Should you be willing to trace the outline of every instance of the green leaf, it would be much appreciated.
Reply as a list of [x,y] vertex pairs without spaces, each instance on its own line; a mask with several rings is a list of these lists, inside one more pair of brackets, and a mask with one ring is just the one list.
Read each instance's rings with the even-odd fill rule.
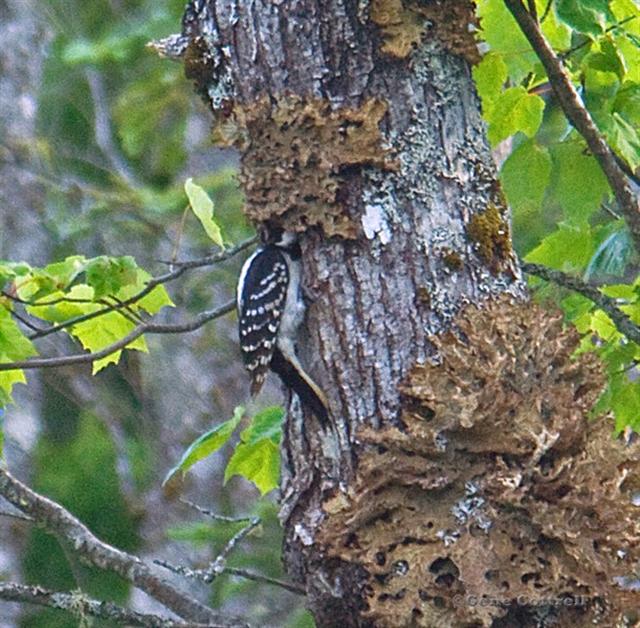
[[523,142],[512,152],[503,165],[501,171],[501,178],[506,196],[511,206],[516,210],[527,211],[533,209],[540,210],[543,198],[549,181],[551,170],[551,160],[547,149],[538,145],[534,140],[528,140]]
[[[592,301],[581,295],[576,293],[571,293],[561,301],[561,306],[567,320],[573,322],[577,319],[589,315],[595,306]],[[584,329],[581,333],[585,333]]]
[[614,113],[612,117],[612,124],[607,133],[609,139],[622,157],[626,160],[630,167],[634,170],[640,166],[640,138],[635,128],[630,124],[618,113]]
[[[147,272],[137,267],[133,258],[126,257],[118,258],[101,257],[87,262],[87,279],[93,281],[94,286],[83,284],[76,284],[66,292],[58,291],[49,294],[43,305],[28,306],[29,313],[44,320],[56,323],[60,323],[79,316],[96,312],[105,309],[103,304],[94,302],[96,298],[96,292],[117,298],[121,301],[129,299],[142,291],[151,277]],[[84,348],[91,352],[97,352],[122,339],[134,329],[135,323],[118,311],[112,311],[76,324],[67,329],[67,333],[79,340]],[[156,287],[147,295],[128,307],[134,312],[145,311],[151,314],[157,313],[162,307],[174,305],[162,285]],[[97,373],[108,365],[119,361],[123,350],[119,350],[93,363],[93,374]],[[129,350],[148,351],[144,337],[140,336],[124,347]],[[65,298],[71,300],[59,300]]]
[[241,440],[230,460],[225,471],[225,484],[233,475],[240,475],[255,484],[263,495],[277,487],[279,482],[280,462],[279,446],[282,436],[282,423],[284,419],[284,410],[280,407],[270,407],[263,410],[254,416],[250,424],[240,435]]
[[3,450],[4,444],[4,409],[0,407],[0,460],[4,459],[4,448]]
[[613,111],[619,114],[624,118],[637,127],[640,126],[640,84],[629,82],[625,82],[617,94],[613,106]]
[[58,288],[62,290],[67,289],[86,268],[86,260],[84,256],[75,255],[68,257],[61,262],[51,263],[41,270],[53,278]]
[[622,431],[626,426],[630,426],[635,432],[640,432],[640,382],[636,381],[631,381],[626,373],[621,373],[612,377],[610,381],[610,406],[615,415],[616,423],[616,431]]
[[536,133],[542,121],[544,102],[539,96],[530,94],[521,85],[504,91],[495,102],[489,122],[488,137],[493,146],[517,132],[521,131],[531,138]]
[[[55,323],[59,323],[67,320],[71,318],[102,309],[104,306],[93,302],[94,294],[94,290],[89,286],[85,284],[77,284],[66,292],[58,291],[52,293],[39,305],[28,306],[27,311],[31,314],[43,320]],[[72,301],[77,300],[87,301],[86,303]],[[65,298],[71,299],[69,301],[59,300]]]
[[[481,36],[488,46],[491,52],[501,55],[508,68],[509,77],[513,84],[518,84],[528,75],[532,72],[537,59],[535,55],[511,14],[502,1],[490,0],[477,0],[477,11],[482,29]],[[570,29],[556,18],[554,12],[550,12],[542,25],[543,32],[552,46],[557,49],[564,49],[570,46]],[[545,10],[546,0],[538,0],[537,4],[539,13]]]
[[185,191],[189,199],[190,205],[194,213],[199,220],[210,239],[216,244],[224,249],[224,245],[220,229],[213,219],[214,207],[213,202],[205,190],[193,182],[192,178],[188,178],[185,183]]
[[[163,285],[158,285],[148,294],[138,301],[133,305],[134,309],[142,309],[151,314],[155,314],[161,310],[165,306],[173,307],[174,304]],[[143,269],[138,268],[135,283],[123,287],[116,295],[120,300],[126,300],[133,297],[139,293],[144,289],[151,278],[151,275]]]
[[558,17],[570,27],[579,32],[597,36],[605,31],[607,18],[610,14],[608,0],[556,0],[555,6]]
[[[120,340],[130,333],[135,327],[135,323],[126,318],[121,313],[113,311],[74,325],[68,331],[81,342],[82,346],[90,352],[97,352]],[[110,364],[117,364],[123,350],[118,350],[105,357],[93,362],[92,371],[94,375]],[[126,345],[125,349],[148,352],[145,337],[141,336]]]
[[587,152],[584,142],[572,140],[557,144],[551,148],[552,168],[552,181],[550,193],[557,204],[562,207],[566,218],[573,223],[581,223],[587,220],[600,208],[604,198],[610,194],[610,190],[607,180],[595,158]]
[[603,240],[596,250],[589,263],[585,272],[585,281],[589,281],[594,276],[622,276],[634,253],[634,248],[632,239],[628,230],[623,222],[612,223],[613,232]]
[[135,283],[137,279],[137,266],[135,261],[132,257],[128,256],[113,258],[105,256],[100,256],[89,261],[86,266],[86,271],[87,282],[94,290],[94,299],[99,300],[108,295],[114,295],[123,287]]
[[272,440],[274,443],[279,444],[282,436],[282,425],[285,414],[283,408],[279,406],[273,406],[265,409],[256,414],[253,418],[250,424],[241,434],[241,441],[247,444],[254,444],[260,440],[265,439]]
[[238,425],[244,414],[244,408],[241,406],[236,407],[232,418],[216,426],[216,427],[202,435],[192,443],[184,453],[177,465],[170,470],[163,481],[163,486],[167,484],[180,472],[183,476],[196,463],[220,449],[230,438]]
[[[37,352],[33,344],[25,337],[7,309],[0,306],[0,363],[14,362],[34,356]],[[11,370],[9,371],[0,371],[0,407],[11,402],[11,394],[13,386],[18,383],[26,383],[23,370]]]
[[254,483],[263,496],[278,486],[279,482],[280,463],[279,446],[270,439],[262,439],[252,444],[242,443],[238,445],[225,470],[224,480],[225,484],[233,475],[239,475]]
[[562,270],[581,270],[585,268],[592,257],[595,250],[595,246],[590,228],[585,224],[575,226],[561,223],[556,231],[547,236],[540,244],[525,257],[526,261],[542,264],[551,268]]
[[483,114],[486,120],[490,118],[494,102],[498,98],[501,93],[507,77],[508,68],[501,54],[490,52],[482,58],[480,63],[475,66],[472,71],[478,93],[482,99],[483,109]]
[[603,72],[610,72],[616,74],[621,82],[624,80],[626,73],[626,68],[624,59],[621,55],[613,39],[607,38],[600,41],[600,52],[590,52],[584,59],[584,63],[590,67]]
[[9,362],[20,360],[36,355],[37,351],[31,341],[24,336],[8,310],[4,307],[0,307],[0,361]]

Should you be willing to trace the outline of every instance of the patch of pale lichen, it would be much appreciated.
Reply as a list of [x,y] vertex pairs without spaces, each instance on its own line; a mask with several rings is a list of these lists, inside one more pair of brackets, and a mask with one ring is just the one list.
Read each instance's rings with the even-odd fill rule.
[[369,18],[381,29],[383,41],[381,48],[383,52],[399,58],[406,58],[420,42],[428,29],[430,36],[438,40],[448,52],[461,56],[471,63],[477,63],[480,59],[473,32],[477,24],[474,4],[469,0],[372,0]]
[[320,226],[327,236],[357,237],[359,221],[353,221],[340,200],[340,191],[347,182],[354,180],[362,167],[371,166],[387,169],[394,167],[381,143],[380,123],[387,110],[386,103],[373,99],[367,100],[358,108],[332,109],[329,102],[319,99],[305,99],[291,94],[274,100],[262,99],[249,105],[235,105],[233,112],[233,125],[218,130],[218,136],[225,144],[239,146],[243,151],[240,179],[244,185],[247,216],[256,223],[275,219],[292,230],[302,231],[311,226]]
[[615,579],[631,575],[640,556],[640,522],[630,496],[640,488],[640,445],[626,446],[611,439],[611,425],[605,418],[591,423],[586,417],[606,382],[600,365],[592,355],[572,356],[580,341],[576,331],[564,329],[560,314],[551,314],[530,303],[513,303],[505,297],[482,307],[469,306],[458,315],[458,330],[431,339],[440,356],[439,364],[417,366],[402,386],[403,401],[402,428],[363,429],[357,434],[361,445],[356,476],[347,494],[335,495],[324,503],[328,516],[318,538],[328,555],[361,565],[368,573],[366,618],[377,626],[480,626],[589,625],[617,625],[638,608],[638,593],[616,587]]
[[492,272],[497,273],[505,269],[511,262],[513,257],[509,224],[503,216],[498,206],[493,203],[489,203],[485,211],[475,214],[471,218],[467,227],[467,232],[470,239],[476,243],[478,253],[483,261],[486,262]]

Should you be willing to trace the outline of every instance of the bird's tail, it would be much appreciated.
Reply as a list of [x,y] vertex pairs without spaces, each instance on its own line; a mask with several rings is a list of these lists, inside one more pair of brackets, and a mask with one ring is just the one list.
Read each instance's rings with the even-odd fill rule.
[[329,426],[328,405],[326,397],[320,388],[303,369],[296,356],[294,355],[287,359],[277,347],[273,355],[271,363],[271,367],[287,387],[291,388],[300,398],[302,404],[308,407],[318,419],[323,427]]

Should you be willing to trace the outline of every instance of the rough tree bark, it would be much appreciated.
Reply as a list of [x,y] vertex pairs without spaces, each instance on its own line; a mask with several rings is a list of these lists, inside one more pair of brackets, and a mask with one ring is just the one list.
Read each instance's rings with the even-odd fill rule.
[[509,236],[509,213],[496,176],[470,72],[476,53],[473,6],[464,0],[433,1],[357,0],[193,0],[186,9],[182,38],[169,43],[184,56],[186,71],[213,110],[215,140],[239,148],[247,216],[255,222],[274,220],[302,234],[306,286],[315,297],[300,348],[311,370],[328,394],[335,429],[325,434],[292,403],[283,450],[282,520],[285,528],[284,558],[290,573],[307,587],[309,605],[319,626],[486,625],[498,626],[616,622],[639,604],[618,585],[632,570],[639,533],[628,494],[637,488],[637,453],[611,443],[607,423],[587,424],[587,413],[604,385],[599,366],[590,358],[570,359],[578,338],[563,328],[559,317],[528,304]]

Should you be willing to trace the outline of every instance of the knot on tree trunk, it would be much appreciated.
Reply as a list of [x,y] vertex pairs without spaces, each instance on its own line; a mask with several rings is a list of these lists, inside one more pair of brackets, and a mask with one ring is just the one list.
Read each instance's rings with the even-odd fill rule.
[[438,349],[438,363],[416,367],[403,385],[402,426],[377,431],[367,427],[358,433],[361,444],[356,475],[347,492],[335,494],[323,503],[328,516],[316,538],[326,555],[363,568],[361,596],[366,609],[357,625],[484,626],[533,626],[549,620],[560,626],[585,625],[597,620],[610,626],[636,607],[629,593],[620,586],[632,572],[639,554],[640,528],[632,496],[638,488],[639,449],[612,442],[609,420],[590,421],[588,415],[604,386],[604,374],[592,354],[574,355],[580,341],[577,332],[564,328],[560,317],[533,305],[503,298],[482,307],[469,306],[460,313],[455,330],[431,339]]

